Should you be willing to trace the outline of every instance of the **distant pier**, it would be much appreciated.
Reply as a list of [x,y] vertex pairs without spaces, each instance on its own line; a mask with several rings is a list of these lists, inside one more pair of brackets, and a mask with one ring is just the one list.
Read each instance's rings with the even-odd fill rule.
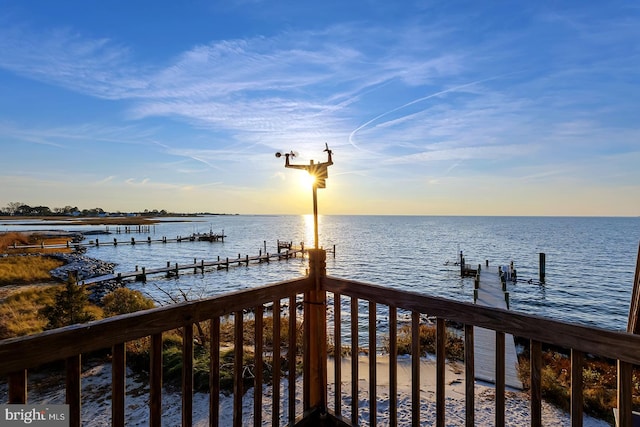
[[80,285],[92,286],[103,282],[112,281],[121,282],[132,279],[136,281],[146,281],[148,276],[162,274],[168,277],[175,277],[179,276],[181,272],[190,271],[203,273],[209,269],[229,269],[230,266],[239,266],[243,265],[248,266],[252,263],[259,263],[283,260],[297,257],[299,255],[304,257],[305,250],[303,246],[286,250],[271,254],[260,251],[259,255],[251,256],[238,254],[238,258],[231,258],[227,257],[222,259],[218,256],[217,260],[213,261],[198,260],[194,259],[193,263],[182,264],[167,262],[166,267],[148,269],[145,267],[140,268],[136,267],[135,271],[114,273],[99,276],[79,281]]
[[73,242],[67,241],[66,244],[59,244],[45,245],[44,243],[32,245],[19,245],[15,243],[6,249],[12,250],[37,249],[77,249],[85,247],[114,246],[120,245],[153,244],[159,243],[163,244],[172,243],[176,243],[192,241],[224,242],[225,236],[223,231],[222,233],[196,233],[184,236],[177,236],[174,238],[168,238],[165,236],[159,239],[152,239],[151,235],[144,239],[140,239],[136,240],[134,236],[129,239],[119,239],[115,238],[111,239],[107,238],[103,239],[95,238],[85,242]]
[[[516,278],[512,262],[507,268],[490,266],[487,260],[484,265],[472,266],[465,264],[463,256],[461,252],[461,276],[474,276],[474,303],[479,305],[507,310],[509,309],[509,294],[506,287],[506,282]],[[479,380],[497,384],[496,365],[496,332],[479,327],[474,327],[474,359],[475,377]],[[503,347],[505,364],[504,384],[509,387],[522,390],[523,386],[518,376],[518,360],[513,336],[509,334],[504,334],[504,342],[500,338],[499,347]]]

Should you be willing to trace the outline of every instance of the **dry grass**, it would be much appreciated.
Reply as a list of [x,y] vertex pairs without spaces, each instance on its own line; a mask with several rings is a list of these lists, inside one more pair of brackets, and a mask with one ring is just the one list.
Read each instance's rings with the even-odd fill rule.
[[[617,407],[617,370],[615,361],[598,358],[587,357],[582,371],[584,404],[585,412],[596,417],[612,422],[613,418],[612,408]],[[543,398],[566,411],[570,409],[571,364],[569,356],[554,350],[548,350],[543,353],[541,383]],[[519,358],[519,375],[525,388],[530,388],[530,363],[529,356],[527,352]],[[633,400],[634,410],[640,409],[640,369],[634,369],[633,378]]]
[[52,285],[28,289],[29,290],[14,293],[3,300],[0,304],[0,339],[3,339],[37,333],[43,331],[47,323],[46,319],[39,315],[40,309],[54,302],[59,285]]
[[50,271],[63,265],[63,262],[55,259],[44,256],[15,256],[0,257],[0,286],[51,281]]
[[30,240],[30,236],[23,233],[13,232],[6,233],[0,233],[0,252],[5,253],[8,247],[13,245],[14,243],[18,245],[28,245],[33,244]]
[[20,249],[12,249],[13,245],[19,246],[30,245],[51,245],[66,246],[66,244],[72,240],[68,237],[54,237],[44,238],[37,233],[28,234],[17,232],[10,232],[8,233],[0,233],[0,253],[19,254],[29,253],[34,254],[36,253],[41,254],[57,252],[71,252],[72,248],[44,248],[40,247],[36,248]]

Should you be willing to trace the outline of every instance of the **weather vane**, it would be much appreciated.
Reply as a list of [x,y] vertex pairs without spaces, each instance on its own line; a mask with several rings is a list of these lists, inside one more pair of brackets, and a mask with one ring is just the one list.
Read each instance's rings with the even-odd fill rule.
[[332,150],[330,150],[326,142],[324,152],[327,152],[328,158],[327,162],[314,163],[312,159],[308,165],[296,164],[290,164],[290,158],[295,157],[294,151],[285,154],[278,152],[274,155],[278,158],[284,155],[285,157],[285,167],[289,168],[306,170],[313,178],[312,192],[313,196],[314,233],[315,249],[319,249],[318,240],[318,219],[317,196],[317,188],[326,188],[326,180],[328,177],[328,167],[333,164],[332,157]]

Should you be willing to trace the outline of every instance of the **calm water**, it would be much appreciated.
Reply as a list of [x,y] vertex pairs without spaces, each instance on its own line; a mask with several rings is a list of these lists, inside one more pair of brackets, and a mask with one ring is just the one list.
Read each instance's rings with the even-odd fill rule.
[[[625,329],[640,237],[640,218],[456,217],[367,216],[323,216],[320,220],[320,244],[326,248],[336,245],[336,258],[328,253],[327,274],[465,301],[473,301],[473,279],[460,279],[458,267],[445,264],[456,262],[459,251],[463,251],[468,263],[508,264],[513,259],[519,278],[537,280],[539,252],[546,253],[546,285],[520,283],[509,285],[511,308],[518,311],[588,325],[620,330]],[[258,255],[266,240],[267,252],[275,252],[277,239],[313,245],[313,228],[310,216],[214,216],[200,218],[195,222],[163,222],[150,229],[152,239],[207,231],[224,232],[227,236],[225,243],[187,242],[166,244],[103,246],[87,249],[88,256],[118,263],[117,271],[132,271],[136,265],[151,268],[165,266],[166,262],[191,263],[196,259],[238,258],[238,254]],[[188,290],[192,298],[254,287],[299,276],[305,273],[306,261],[295,259],[287,261],[238,267],[201,274],[184,274],[178,278],[150,277],[146,284],[134,283],[129,285],[161,300],[163,291],[174,293],[179,289]],[[148,234],[89,236],[106,241],[115,237],[119,240],[146,240]],[[56,228],[90,230],[105,227],[56,227]],[[20,229],[0,222],[0,230]],[[34,225],[22,229],[53,228]]]

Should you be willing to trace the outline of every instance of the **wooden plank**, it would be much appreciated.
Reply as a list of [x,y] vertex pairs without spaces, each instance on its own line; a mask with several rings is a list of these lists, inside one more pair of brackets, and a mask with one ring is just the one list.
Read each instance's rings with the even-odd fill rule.
[[377,426],[377,395],[376,391],[377,387],[376,364],[376,355],[377,351],[376,346],[376,333],[377,329],[376,320],[376,303],[372,301],[369,301],[368,314],[368,330],[369,334],[368,338],[369,344],[369,353],[368,357],[369,367],[369,413],[370,417],[369,422],[369,426]]
[[[474,333],[475,339],[475,374],[477,379],[495,384],[496,379],[495,362],[495,335],[494,331],[483,328],[475,327]],[[505,384],[511,388],[522,389],[522,384],[517,373],[517,355],[514,340],[512,334],[505,334]]]
[[[390,427],[397,427],[397,388],[398,386],[397,363],[389,363],[389,417]],[[397,348],[397,309],[393,306],[389,306],[389,359],[393,361],[397,360],[398,353]]]
[[27,369],[22,369],[22,370],[9,374],[8,383],[9,386],[8,401],[9,404],[27,404]]
[[162,423],[162,397],[163,375],[162,344],[162,333],[158,333],[151,336],[150,355],[149,390],[150,388],[149,406],[150,412],[149,423],[150,427],[160,427]]
[[189,323],[183,327],[182,352],[182,426],[191,426],[193,423],[193,366],[193,324]]
[[342,323],[341,318],[341,295],[338,293],[334,293],[334,358],[335,362],[334,383],[334,412],[337,417],[341,417],[342,415],[341,407],[342,395],[342,374],[341,370],[342,358],[342,352],[341,327]]
[[495,389],[496,399],[495,418],[496,416],[495,423],[496,427],[505,427],[505,335],[503,332],[495,331]]
[[411,332],[412,336],[411,341],[412,382],[412,426],[416,427],[420,426],[420,348],[419,343],[420,339],[419,330],[419,312],[413,311],[411,314]]
[[531,427],[540,427],[542,424],[542,413],[541,409],[542,405],[542,348],[540,341],[530,340],[530,377],[531,421]]
[[436,427],[445,427],[445,388],[446,336],[445,320],[439,317],[436,321]]
[[218,427],[219,423],[220,376],[220,317],[216,317],[210,320],[210,355],[209,398],[209,427]]
[[313,355],[313,345],[312,340],[319,339],[313,330],[318,327],[316,319],[312,316],[310,307],[313,299],[311,295],[313,291],[307,291],[304,295],[303,332],[302,355],[303,353],[303,399],[303,412],[308,412],[311,407],[314,406],[311,402],[311,389],[317,385],[316,382],[317,378],[312,371],[312,363],[316,363],[314,359],[318,355]]
[[296,416],[295,400],[296,392],[296,328],[297,324],[296,299],[296,295],[291,295],[289,298],[289,318],[287,355],[288,361],[288,404],[289,422],[294,424]]
[[632,405],[633,385],[632,381],[633,371],[633,366],[629,363],[618,361],[618,382],[617,386],[618,414],[618,425],[622,427],[630,427],[634,424],[632,409]]
[[238,311],[234,313],[234,373],[233,396],[233,423],[234,427],[242,427],[242,411],[243,407],[242,403],[243,391],[243,380],[242,376],[243,368],[243,347],[244,343],[243,334],[243,311]]
[[81,423],[81,354],[66,358],[66,396],[65,403],[69,405],[69,427],[80,427]]
[[640,334],[640,245],[639,245],[634,278],[628,321],[627,331],[634,334]]
[[263,364],[263,305],[259,305],[254,308],[255,327],[254,330],[255,343],[254,341],[254,421],[255,425],[262,426],[262,408]]
[[358,298],[351,298],[351,320],[350,318],[351,326],[351,371],[352,375],[351,380],[351,420],[352,424],[357,425],[358,421],[359,386],[358,363],[359,350],[358,335]]
[[584,408],[583,389],[583,375],[584,353],[571,349],[571,404],[570,402],[571,423],[572,427],[581,427],[583,424],[583,412]]
[[112,347],[112,400],[111,404],[112,408],[112,427],[125,427],[125,406],[126,384],[126,352],[124,343],[121,344],[117,344]]
[[474,427],[475,423],[475,385],[474,338],[474,326],[466,324],[464,328],[465,335],[464,342],[465,372],[465,427]]
[[280,407],[280,393],[281,367],[280,358],[281,354],[280,350],[281,346],[281,304],[280,299],[275,299],[272,308],[273,324],[273,359],[272,363],[273,367],[272,376],[273,374],[272,389],[272,427],[279,427],[280,416],[281,412]]

